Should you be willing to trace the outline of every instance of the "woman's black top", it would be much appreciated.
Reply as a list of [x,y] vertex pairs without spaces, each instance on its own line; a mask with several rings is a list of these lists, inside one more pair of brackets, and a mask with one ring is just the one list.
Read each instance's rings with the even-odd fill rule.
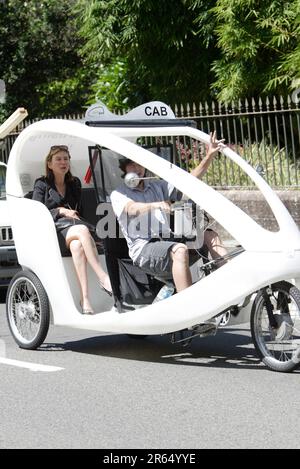
[[66,192],[64,197],[58,192],[54,182],[50,182],[46,177],[40,177],[35,182],[34,189],[32,199],[38,201],[43,202],[50,211],[55,222],[59,217],[59,212],[58,207],[64,207],[69,209],[76,210],[80,214],[82,209],[81,202],[81,182],[77,177],[73,177],[73,179],[66,184]]

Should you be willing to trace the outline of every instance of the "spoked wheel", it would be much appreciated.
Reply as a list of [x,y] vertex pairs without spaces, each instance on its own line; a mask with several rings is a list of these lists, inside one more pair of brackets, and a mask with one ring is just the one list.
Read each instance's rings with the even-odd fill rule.
[[45,339],[49,328],[50,316],[50,311],[48,298],[44,288],[37,276],[30,271],[25,270],[17,273],[13,278],[8,289],[6,308],[8,324],[11,332],[16,342],[21,348],[30,349],[35,349],[41,345]]
[[300,291],[293,285],[283,281],[272,285],[271,288],[265,288],[259,291],[253,304],[251,315],[251,328],[252,338],[257,351],[264,364],[271,370],[282,372],[290,372],[299,366],[300,358]]

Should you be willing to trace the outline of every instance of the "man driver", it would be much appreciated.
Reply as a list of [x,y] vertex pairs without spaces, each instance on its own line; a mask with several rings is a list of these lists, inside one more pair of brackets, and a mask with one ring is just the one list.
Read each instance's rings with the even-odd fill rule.
[[[193,284],[189,265],[189,253],[186,245],[171,239],[164,239],[170,232],[166,214],[170,213],[170,203],[181,199],[182,195],[173,185],[163,180],[140,180],[136,188],[127,187],[124,183],[111,193],[112,206],[129,248],[129,254],[134,263],[146,272],[159,277],[169,271],[172,274],[177,293]],[[205,158],[191,172],[195,177],[200,178],[204,175],[215,155],[224,147],[223,140],[217,140],[215,132],[210,134],[210,140]],[[139,178],[143,178],[145,174],[145,168],[127,158],[121,158],[120,167],[124,173],[136,173]],[[160,215],[161,225],[164,233],[153,233],[153,213]],[[218,249],[218,255],[223,253]],[[226,250],[222,248],[225,254]]]

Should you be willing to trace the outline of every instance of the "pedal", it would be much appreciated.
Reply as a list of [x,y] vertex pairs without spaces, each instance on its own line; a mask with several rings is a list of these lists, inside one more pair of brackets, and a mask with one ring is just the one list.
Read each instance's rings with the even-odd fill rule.
[[213,322],[206,322],[208,323],[203,323],[193,327],[192,330],[195,334],[193,336],[205,337],[213,335],[215,335],[217,331],[217,326],[216,322],[212,323]]
[[[194,338],[199,337],[201,338],[217,334],[216,333],[218,328],[218,322],[208,322],[196,325],[184,330],[178,331],[171,334],[171,340],[170,338],[172,344],[180,344],[185,347],[189,345]],[[184,335],[188,333],[190,335]],[[179,335],[179,338],[176,337]]]

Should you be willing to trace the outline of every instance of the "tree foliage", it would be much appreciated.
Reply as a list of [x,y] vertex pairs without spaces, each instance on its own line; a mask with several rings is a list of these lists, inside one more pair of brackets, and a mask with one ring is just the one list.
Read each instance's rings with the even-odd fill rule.
[[112,109],[120,109],[134,106],[146,101],[157,99],[173,104],[218,98],[225,101],[271,93],[287,95],[293,87],[300,86],[300,0],[152,0],[0,0],[0,78],[6,80],[7,100],[5,106],[0,104],[0,111],[11,112],[18,106],[25,106],[32,117],[58,114],[83,110],[83,105],[95,100],[96,96],[101,99]]
[[[88,63],[98,68],[98,84],[93,88],[110,102],[135,105],[150,99],[161,99],[171,103],[216,98],[226,101],[269,93],[287,94],[299,76],[300,65],[299,34],[299,0],[286,1],[282,0],[211,0],[121,0],[78,0],[77,6],[80,17],[81,32],[85,43],[82,51]],[[123,69],[106,81],[108,71],[113,71],[120,62]]]
[[27,108],[31,117],[45,115],[54,115],[58,113],[74,111],[81,107],[86,99],[86,91],[88,82],[82,70],[82,63],[77,51],[81,44],[81,40],[78,35],[72,11],[75,1],[69,0],[3,0],[0,4],[0,77],[6,82],[7,96],[5,109],[8,114],[20,105]]
[[114,67],[116,63],[123,63],[123,74],[118,78],[130,106],[153,99],[160,99],[171,103],[204,98],[210,93],[210,85],[212,78],[210,67],[212,61],[218,57],[212,26],[212,15],[209,10],[215,2],[210,0],[198,2],[197,8],[193,8],[193,2],[186,0],[166,0],[162,1],[152,0],[95,0],[89,1],[79,0],[77,6],[81,23],[81,34],[86,40],[82,51],[88,63],[98,68],[100,83],[103,76],[103,67]]
[[268,93],[287,94],[300,74],[300,29],[299,25],[300,5],[299,0],[290,1],[274,0],[266,0],[262,2],[258,0],[218,0],[212,11],[216,16],[217,23],[216,32],[218,39],[217,45],[222,53],[221,57],[215,61],[213,68],[216,74],[217,78],[213,85],[218,90],[220,99],[224,101],[230,101],[241,97],[261,95]]

